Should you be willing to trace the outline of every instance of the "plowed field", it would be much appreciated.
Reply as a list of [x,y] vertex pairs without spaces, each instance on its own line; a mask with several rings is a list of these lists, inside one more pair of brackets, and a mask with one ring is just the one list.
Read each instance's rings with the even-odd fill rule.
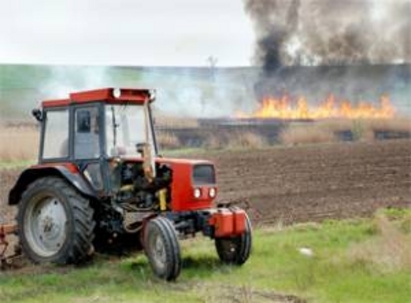
[[262,223],[288,223],[310,221],[318,221],[329,218],[337,219],[371,215],[377,209],[383,207],[411,207],[411,140],[399,140],[397,141],[384,141],[369,143],[349,143],[273,148],[264,150],[221,152],[209,154],[195,155],[212,160],[216,163],[218,171],[219,194],[220,200],[233,200],[247,198]]
[[[371,215],[379,207],[411,207],[411,140],[394,140],[369,143],[349,143],[272,148],[260,150],[247,150],[212,152],[201,154],[189,154],[189,158],[203,158],[212,160],[217,164],[220,200],[226,201],[240,199],[247,199],[252,207],[251,211],[254,219],[262,223],[280,223],[289,224],[294,222],[317,221],[329,218],[336,219]],[[13,219],[13,211],[5,206],[8,192],[18,175],[18,170],[0,171],[0,220],[4,222]]]

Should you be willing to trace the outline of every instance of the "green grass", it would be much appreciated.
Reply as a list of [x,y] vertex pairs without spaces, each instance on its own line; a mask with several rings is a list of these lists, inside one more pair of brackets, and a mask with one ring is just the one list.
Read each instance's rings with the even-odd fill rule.
[[[169,283],[158,280],[153,275],[143,254],[120,259],[99,255],[92,264],[79,268],[36,267],[14,272],[0,273],[0,302],[165,302],[271,302],[274,294],[290,294],[311,302],[410,302],[411,294],[411,264],[404,263],[401,267],[388,269],[374,258],[363,258],[353,253],[372,243],[378,251],[378,245],[392,244],[391,239],[384,238],[384,224],[381,225],[381,216],[403,236],[402,241],[408,241],[406,248],[411,249],[411,237],[409,230],[398,228],[411,222],[411,211],[389,211],[372,219],[341,221],[327,221],[321,224],[304,224],[280,229],[266,228],[255,231],[253,253],[249,261],[243,266],[239,268],[221,265],[217,259],[212,241],[201,238],[183,241],[183,271],[177,282]],[[301,247],[312,248],[313,257],[308,257],[298,252]]]

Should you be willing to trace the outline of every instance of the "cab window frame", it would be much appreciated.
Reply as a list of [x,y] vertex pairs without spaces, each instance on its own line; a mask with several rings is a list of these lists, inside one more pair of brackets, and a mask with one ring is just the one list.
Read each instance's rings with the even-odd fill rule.
[[[69,107],[57,107],[51,108],[44,109],[44,120],[41,127],[41,138],[39,154],[39,163],[55,162],[60,161],[67,161],[71,156],[71,150],[70,146],[71,138],[71,128],[70,130],[71,122],[71,115]],[[67,153],[65,156],[49,157],[45,157],[44,153],[45,151],[46,140],[48,140],[47,135],[49,114],[51,113],[55,113],[58,112],[66,112],[67,116]]]

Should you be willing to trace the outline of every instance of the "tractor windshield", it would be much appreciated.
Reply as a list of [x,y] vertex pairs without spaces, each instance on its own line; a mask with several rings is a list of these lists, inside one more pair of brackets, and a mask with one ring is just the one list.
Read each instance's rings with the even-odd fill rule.
[[107,154],[112,157],[123,156],[142,156],[137,150],[136,145],[140,143],[148,143],[154,153],[156,151],[153,138],[153,131],[151,122],[149,116],[150,114],[144,106],[128,105],[106,105],[105,115],[106,135],[106,140]]

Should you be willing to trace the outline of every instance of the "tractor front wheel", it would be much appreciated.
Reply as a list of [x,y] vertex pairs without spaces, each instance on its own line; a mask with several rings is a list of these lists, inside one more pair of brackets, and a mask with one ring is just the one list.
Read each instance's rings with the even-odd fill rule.
[[19,238],[23,251],[28,258],[36,263],[53,263],[58,264],[79,263],[83,261],[92,253],[93,249],[92,243],[94,236],[93,232],[95,223],[93,219],[93,211],[88,200],[82,196],[72,187],[60,178],[54,177],[45,177],[35,181],[30,185],[23,194],[19,205],[17,218]]
[[150,264],[155,274],[160,278],[168,281],[175,280],[179,275],[181,268],[181,261],[180,248],[176,231],[170,220],[159,216],[149,221],[144,230],[144,248]]
[[218,256],[223,263],[235,265],[241,265],[245,263],[249,257],[251,253],[252,241],[252,229],[250,221],[246,214],[246,229],[244,233],[240,235],[232,237],[224,237],[215,239],[215,244]]

